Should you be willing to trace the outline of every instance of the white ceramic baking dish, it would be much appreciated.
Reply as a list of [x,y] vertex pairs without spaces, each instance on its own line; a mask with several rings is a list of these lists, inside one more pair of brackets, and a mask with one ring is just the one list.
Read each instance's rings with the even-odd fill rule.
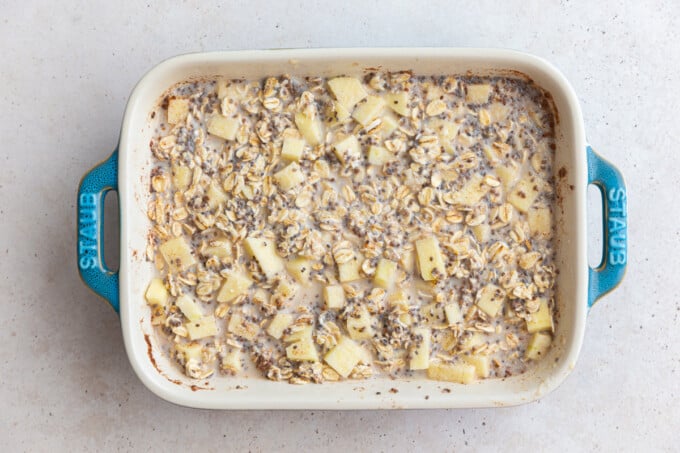
[[[416,48],[386,49],[332,49],[219,52],[185,55],[170,59],[153,68],[135,87],[126,109],[118,148],[111,157],[84,177],[78,194],[78,265],[83,281],[119,310],[126,349],[135,372],[149,389],[166,400],[185,406],[216,409],[284,409],[453,408],[514,405],[535,400],[556,388],[574,368],[582,343],[588,310],[595,300],[615,287],[622,279],[626,263],[626,194],[623,181],[618,171],[595,154],[586,142],[581,111],[573,90],[561,73],[543,59],[514,51],[483,49]],[[145,260],[146,238],[150,223],[145,213],[149,196],[150,140],[153,133],[150,116],[165,91],[174,84],[188,79],[219,75],[234,78],[256,79],[275,74],[316,75],[362,74],[368,67],[389,70],[413,69],[419,74],[525,74],[552,95],[558,115],[556,164],[559,204],[556,222],[559,235],[557,261],[560,270],[557,295],[560,316],[551,352],[538,366],[523,375],[462,385],[419,379],[394,380],[386,378],[300,386],[254,378],[215,377],[208,383],[187,379],[158,349],[143,295],[146,285],[154,273],[153,265]],[[589,268],[587,261],[586,212],[586,191],[589,184],[596,184],[603,194],[604,244],[602,263],[598,268]],[[120,270],[114,273],[105,266],[102,253],[103,200],[109,190],[118,190],[120,213]]]

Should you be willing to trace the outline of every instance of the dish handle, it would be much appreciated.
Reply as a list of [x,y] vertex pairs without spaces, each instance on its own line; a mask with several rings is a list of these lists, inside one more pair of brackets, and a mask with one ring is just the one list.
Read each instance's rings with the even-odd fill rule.
[[78,225],[77,251],[79,272],[84,283],[96,293],[108,301],[117,313],[119,310],[119,278],[118,271],[113,271],[106,266],[103,247],[104,231],[104,200],[110,190],[118,191],[118,152],[116,149],[109,158],[85,174],[79,185],[77,207]]
[[592,307],[596,301],[617,287],[623,279],[627,263],[627,199],[625,183],[621,174],[618,169],[597,154],[589,145],[587,151],[588,173],[588,184],[593,184],[600,190],[603,202],[603,248],[601,261],[598,267],[589,267],[588,306]]

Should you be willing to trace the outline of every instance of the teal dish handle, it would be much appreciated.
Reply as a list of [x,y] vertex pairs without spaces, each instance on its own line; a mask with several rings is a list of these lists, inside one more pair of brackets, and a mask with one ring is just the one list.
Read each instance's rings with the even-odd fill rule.
[[588,173],[588,184],[593,184],[600,190],[603,202],[603,247],[601,263],[596,267],[589,269],[588,303],[589,307],[620,284],[625,274],[628,259],[627,246],[627,197],[625,184],[622,176],[618,169],[598,155],[589,145],[587,151]]
[[103,244],[104,234],[104,200],[109,191],[118,189],[118,153],[116,149],[108,159],[94,168],[85,175],[80,183],[78,193],[78,236],[77,245],[78,267],[80,275],[84,282],[88,286],[96,293],[108,301],[116,312],[119,312],[119,278],[118,271],[111,270],[105,264]]

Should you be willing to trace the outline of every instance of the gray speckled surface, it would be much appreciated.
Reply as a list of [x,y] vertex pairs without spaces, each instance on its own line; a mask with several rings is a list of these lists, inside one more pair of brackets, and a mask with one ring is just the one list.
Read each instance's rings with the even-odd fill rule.
[[[408,1],[389,6],[369,1],[347,1],[324,7],[323,2],[249,2],[249,6],[219,6],[210,1],[162,2],[141,2],[121,7],[115,2],[0,2],[0,138],[0,341],[0,436],[9,450],[142,450],[183,445],[197,451],[267,451],[330,446],[335,450],[488,450],[500,448],[550,450],[676,450],[680,436],[680,278],[677,186],[680,182],[678,110],[680,103],[680,3],[670,1],[533,2],[510,0],[499,2],[468,2],[430,1],[427,8]],[[146,390],[133,373],[124,352],[118,319],[109,307],[81,284],[75,268],[75,190],[81,175],[115,148],[126,97],[144,72],[164,58],[188,51],[247,48],[398,45],[471,46],[509,47],[534,53],[555,63],[573,84],[582,104],[588,137],[596,149],[621,168],[629,187],[630,257],[625,283],[590,312],[583,351],[574,372],[558,390],[535,403],[516,408],[457,411],[335,412],[213,412],[184,409],[161,401]],[[590,232],[599,230],[591,220]]]

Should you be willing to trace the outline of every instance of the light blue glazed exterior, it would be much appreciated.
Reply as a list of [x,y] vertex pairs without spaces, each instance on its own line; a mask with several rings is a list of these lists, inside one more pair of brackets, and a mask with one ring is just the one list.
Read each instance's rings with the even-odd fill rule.
[[589,145],[587,149],[588,184],[592,184],[599,188],[603,199],[603,244],[602,259],[598,267],[589,269],[588,295],[588,304],[590,308],[600,298],[618,286],[624,277],[628,258],[627,245],[627,197],[625,184],[621,173],[611,164],[598,155]]
[[108,268],[105,263],[103,243],[104,235],[104,200],[109,191],[118,189],[118,153],[116,149],[110,157],[87,173],[80,182],[78,193],[78,234],[77,243],[78,265],[81,278],[93,291],[108,301],[117,313],[119,311],[119,273]]

